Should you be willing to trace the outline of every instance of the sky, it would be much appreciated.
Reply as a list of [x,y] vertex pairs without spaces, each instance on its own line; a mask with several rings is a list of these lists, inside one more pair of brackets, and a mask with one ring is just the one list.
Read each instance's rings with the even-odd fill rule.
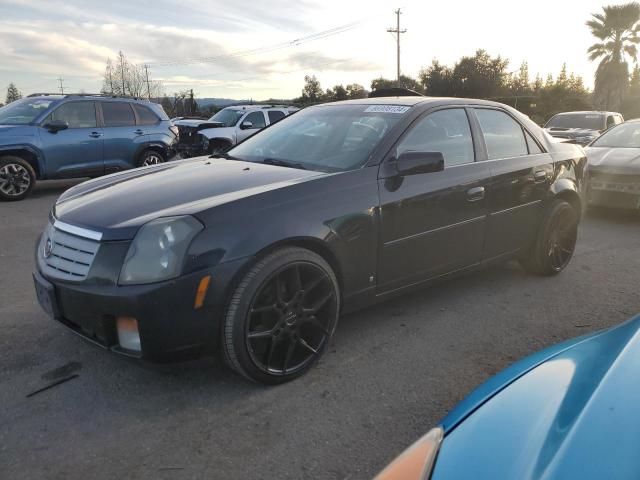
[[193,87],[196,97],[220,97],[242,99],[292,98],[300,95],[305,74],[315,74],[325,89],[337,84],[359,83],[369,88],[372,79],[379,77],[396,78],[396,44],[394,36],[385,30],[396,25],[395,8],[402,8],[401,27],[408,30],[401,37],[401,73],[415,76],[435,58],[450,65],[464,55],[470,55],[481,48],[510,60],[509,71],[517,71],[522,61],[528,61],[531,76],[557,74],[566,61],[569,70],[583,76],[586,84],[592,86],[595,65],[588,60],[586,50],[594,41],[584,23],[604,5],[627,2],[592,0],[543,0],[524,2],[498,0],[433,2],[426,0],[252,0],[156,0],[152,1],[112,0],[0,0],[0,96],[11,81],[24,93],[59,91],[61,77],[66,91],[100,91],[106,60],[121,51],[133,62],[149,64],[151,78],[162,81],[167,94]]

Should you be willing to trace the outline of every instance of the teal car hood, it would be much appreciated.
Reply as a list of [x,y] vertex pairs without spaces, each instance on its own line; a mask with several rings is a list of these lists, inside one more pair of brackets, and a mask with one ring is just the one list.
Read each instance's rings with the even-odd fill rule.
[[431,479],[582,479],[640,479],[640,458],[638,454],[640,442],[640,316],[615,328],[554,347],[528,358],[495,377],[477,390],[442,422],[446,433]]

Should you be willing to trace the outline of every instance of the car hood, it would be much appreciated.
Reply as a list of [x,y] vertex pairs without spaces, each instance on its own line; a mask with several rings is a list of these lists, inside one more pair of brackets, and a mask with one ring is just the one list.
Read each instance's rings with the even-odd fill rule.
[[195,214],[216,206],[301,182],[326,174],[318,172],[247,162],[200,157],[195,159],[165,163],[161,165],[122,172],[83,183],[65,192],[54,206],[53,214],[56,219],[68,224],[101,232],[105,240],[131,239],[141,225],[155,218],[177,215]]
[[183,119],[185,120],[180,120],[173,122],[175,126],[196,127],[205,124],[210,125],[212,129],[215,126],[223,126],[223,124],[219,122],[207,120],[193,119]]
[[612,173],[619,173],[640,174],[640,148],[621,148],[599,147],[590,147],[586,149],[589,168],[594,170]]
[[640,316],[615,328],[578,341],[535,367],[498,392],[447,433],[437,460],[433,479],[471,478],[518,479],[578,478],[583,479],[624,478],[640,478],[640,457],[636,454],[640,440],[640,385],[637,380],[640,369]]
[[544,128],[551,136],[558,135],[564,136],[572,138],[580,136],[584,136],[591,135],[596,136],[600,134],[600,131],[592,129],[576,128],[564,128],[553,127],[549,128]]

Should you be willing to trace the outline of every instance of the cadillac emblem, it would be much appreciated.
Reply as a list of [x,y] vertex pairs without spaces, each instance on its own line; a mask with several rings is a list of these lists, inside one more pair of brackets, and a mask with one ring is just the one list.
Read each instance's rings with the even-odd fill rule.
[[43,255],[44,253],[44,258],[49,258],[51,255],[53,251],[53,244],[50,238],[47,238],[44,247]]

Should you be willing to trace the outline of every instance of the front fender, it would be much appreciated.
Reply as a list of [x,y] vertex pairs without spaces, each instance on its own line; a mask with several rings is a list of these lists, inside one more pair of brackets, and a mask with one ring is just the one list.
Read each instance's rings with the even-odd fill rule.
[[0,145],[0,157],[3,153],[16,154],[22,151],[28,152],[35,160],[37,164],[37,169],[38,179],[43,179],[46,171],[45,164],[45,158],[43,152],[38,148],[30,144],[18,143],[8,144]]

